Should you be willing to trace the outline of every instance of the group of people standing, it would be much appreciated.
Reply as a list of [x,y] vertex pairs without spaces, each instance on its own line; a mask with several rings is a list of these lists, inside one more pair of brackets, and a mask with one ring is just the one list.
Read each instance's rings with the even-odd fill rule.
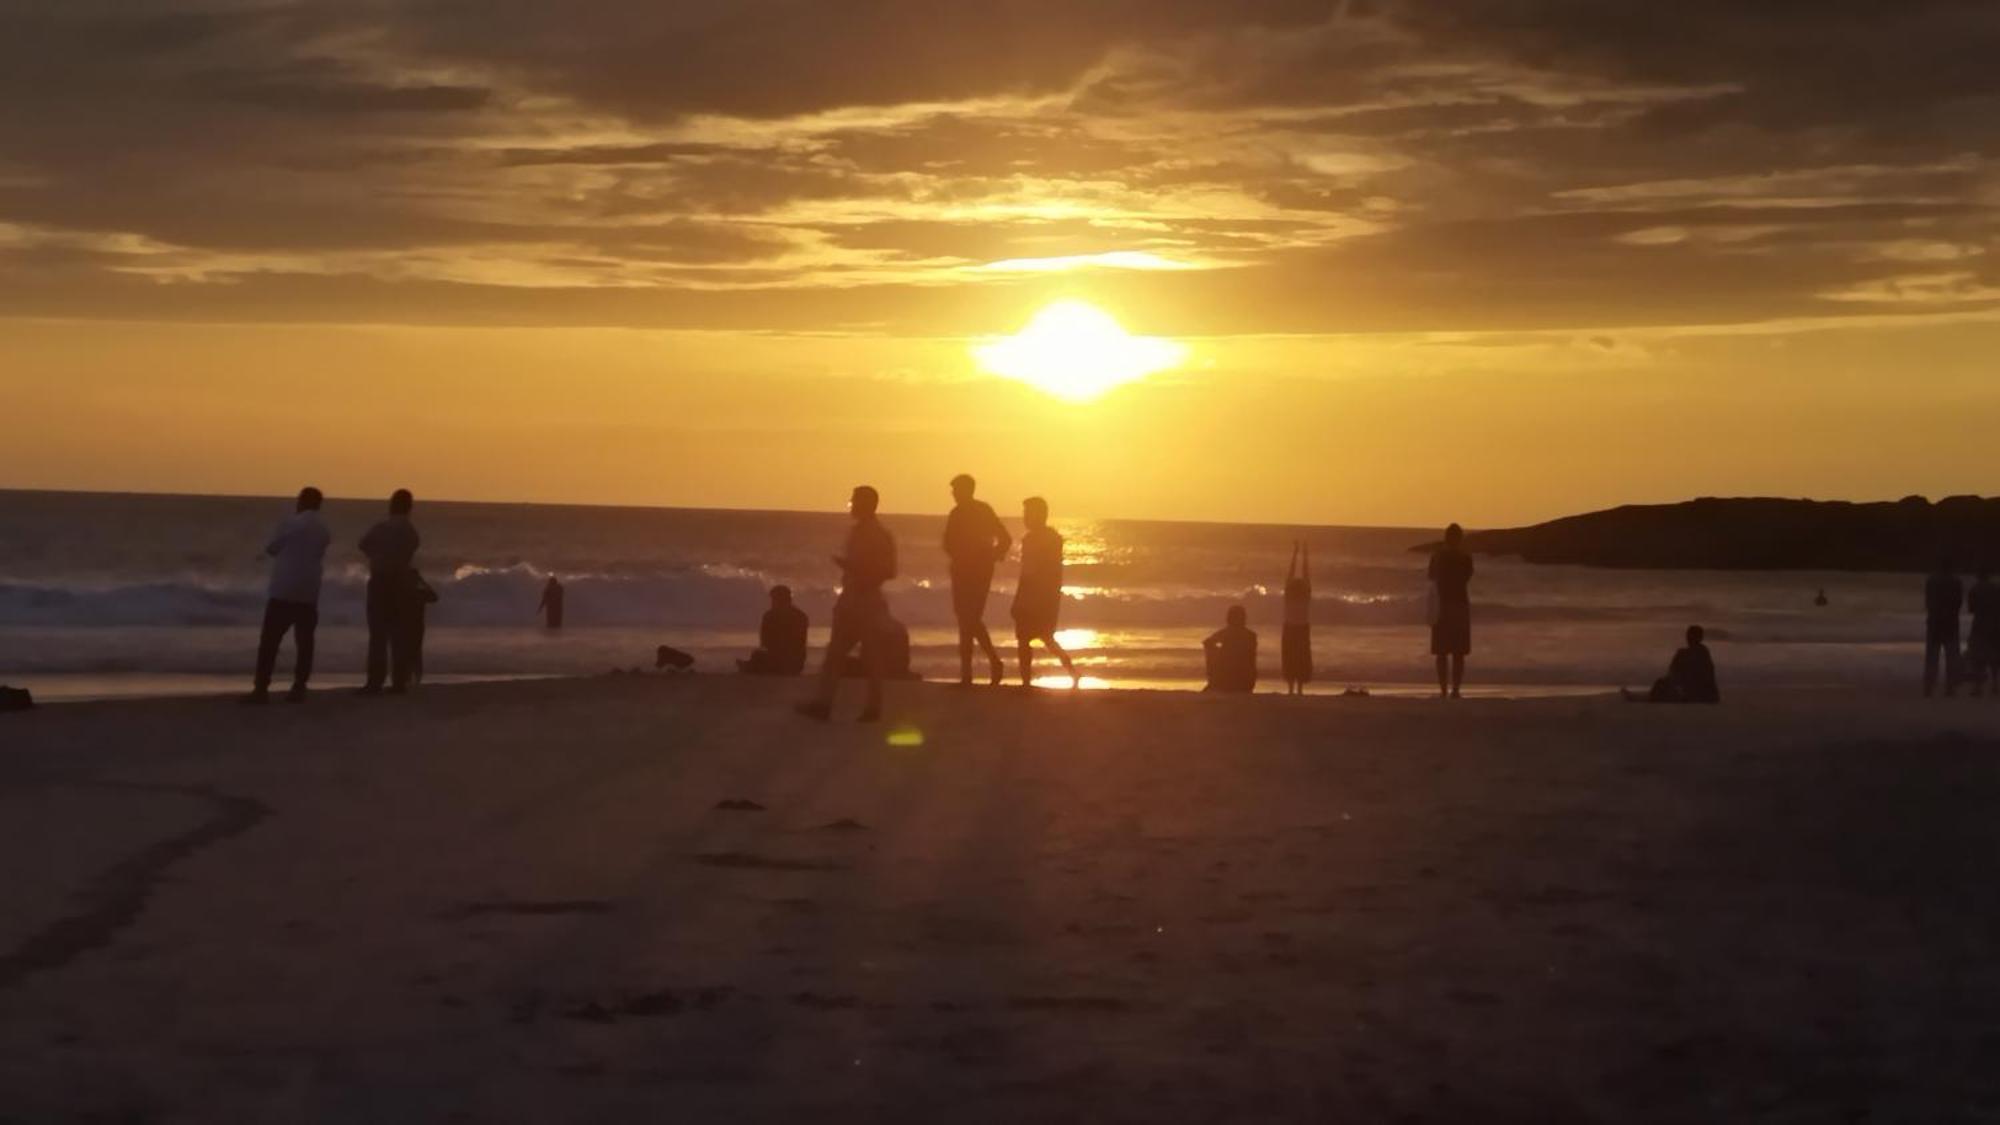
[[[841,574],[841,587],[833,609],[832,632],[814,697],[798,705],[800,713],[823,721],[830,717],[838,683],[852,651],[859,647],[868,688],[860,721],[879,720],[886,669],[881,640],[895,626],[882,587],[898,573],[896,540],[878,518],[879,494],[871,485],[855,487],[850,500],[851,528],[843,550],[833,559]],[[990,683],[998,685],[1005,679],[1005,665],[983,620],[996,570],[1012,554],[1013,538],[991,506],[976,498],[976,479],[963,473],[949,483],[955,504],[947,519],[942,546],[948,558],[954,614],[958,630],[961,684],[971,685],[973,650],[981,650],[990,662]],[[1024,500],[1020,568],[1011,615],[1014,620],[1021,684],[1033,684],[1033,643],[1039,641],[1055,655],[1074,686],[1081,684],[1073,660],[1056,639],[1062,596],[1064,541],[1049,524],[1049,507],[1042,497]]]
[[[2000,695],[2000,585],[1996,585],[1990,568],[1982,567],[1969,590],[1963,585],[1950,558],[1942,558],[1925,583],[1926,632],[1923,695],[1934,696],[1942,670],[1944,694],[1952,697],[1961,683],[1969,683],[1973,696],[1983,695],[1989,687]],[[1961,648],[1960,612],[1970,613],[1970,629]]]
[[[414,498],[408,490],[398,490],[390,497],[388,515],[363,534],[357,546],[370,565],[365,599],[368,639],[365,680],[361,695],[402,694],[421,679],[423,635],[427,606],[438,598],[414,566],[421,539],[411,520]],[[293,635],[296,654],[292,684],[284,698],[289,703],[304,703],[313,667],[324,559],[333,539],[321,516],[323,496],[318,488],[308,487],[299,492],[294,513],[279,524],[264,549],[272,564],[252,690],[242,701],[249,704],[267,704],[279,649],[287,633]]]

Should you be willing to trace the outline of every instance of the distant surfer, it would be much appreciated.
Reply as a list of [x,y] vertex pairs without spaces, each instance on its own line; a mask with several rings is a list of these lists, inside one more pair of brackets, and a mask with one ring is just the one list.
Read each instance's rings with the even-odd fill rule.
[[565,590],[556,576],[550,575],[543,589],[537,611],[545,615],[546,627],[551,630],[559,630],[563,627]]
[[1823,608],[1829,605],[1829,599],[1823,587],[1818,590],[1814,602],[1814,606]]

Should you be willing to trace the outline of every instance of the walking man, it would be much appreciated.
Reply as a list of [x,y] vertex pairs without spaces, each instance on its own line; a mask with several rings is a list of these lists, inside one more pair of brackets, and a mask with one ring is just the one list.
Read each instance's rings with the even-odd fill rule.
[[292,685],[285,698],[288,703],[304,703],[312,669],[324,557],[332,538],[320,515],[323,498],[319,489],[307,486],[297,496],[295,513],[279,523],[264,551],[273,561],[255,668],[253,690],[243,701],[257,706],[267,703],[279,648],[287,632],[293,633],[296,654]]
[[837,686],[849,652],[859,645],[866,669],[867,694],[860,722],[879,721],[883,699],[883,637],[892,622],[882,587],[897,574],[897,548],[893,537],[877,518],[879,495],[873,487],[865,485],[854,488],[850,502],[853,524],[843,553],[833,559],[842,572],[842,586],[833,609],[831,635],[815,698],[796,707],[801,714],[824,721],[830,717]]
[[972,683],[972,654],[975,643],[982,649],[990,663],[992,685],[1001,684],[1005,668],[983,620],[996,565],[1007,557],[1012,544],[1011,536],[990,505],[975,498],[976,482],[969,474],[960,474],[950,482],[955,504],[947,519],[942,545],[949,559],[953,605],[958,628],[962,686]]
[[408,490],[397,490],[389,501],[389,515],[369,529],[358,545],[371,566],[366,597],[368,632],[367,676],[362,695],[380,695],[387,679],[392,695],[407,692],[415,667],[416,582],[413,561],[421,540],[410,518],[414,498]]

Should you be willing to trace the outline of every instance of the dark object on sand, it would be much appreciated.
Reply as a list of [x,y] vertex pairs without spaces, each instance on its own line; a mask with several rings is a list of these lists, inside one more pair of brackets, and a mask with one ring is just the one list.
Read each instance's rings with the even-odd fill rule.
[[[1943,550],[1962,560],[2000,557],[2000,497],[1955,496],[1933,503],[1918,495],[1894,502],[1859,503],[1757,498],[1706,498],[1672,505],[1634,505],[1564,518],[1524,528],[1468,533],[1464,546],[1477,555],[1517,555],[1527,562],[1644,569],[1825,570],[1922,573]],[[1413,546],[1412,552],[1430,552],[1435,544]]]
[[1704,642],[1705,632],[1701,626],[1693,625],[1686,630],[1686,646],[1676,652],[1670,663],[1667,675],[1656,681],[1645,697],[1620,689],[1627,701],[1659,703],[1697,703],[1712,704],[1720,702],[1719,687],[1712,655]]
[[713,808],[718,811],[734,811],[755,812],[766,811],[765,806],[753,801],[745,799],[727,799],[717,803]]
[[1365,698],[1370,697],[1370,692],[1366,688],[1358,687],[1350,687],[1344,690],[1341,696],[1349,698]]
[[17,711],[25,711],[34,708],[31,693],[26,689],[0,686],[0,712]]
[[695,662],[694,657],[686,652],[662,644],[656,651],[656,669],[662,670],[683,671],[691,669]]

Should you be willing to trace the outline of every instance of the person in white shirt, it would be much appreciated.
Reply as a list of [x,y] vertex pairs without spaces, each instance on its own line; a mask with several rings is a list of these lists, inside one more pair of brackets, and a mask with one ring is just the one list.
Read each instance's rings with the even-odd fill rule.
[[319,513],[324,498],[317,488],[307,487],[298,494],[295,513],[280,523],[264,551],[273,560],[256,664],[253,690],[244,702],[254,704],[266,703],[279,649],[287,631],[294,633],[296,654],[292,686],[286,696],[287,703],[304,702],[312,669],[324,557],[332,538]]

